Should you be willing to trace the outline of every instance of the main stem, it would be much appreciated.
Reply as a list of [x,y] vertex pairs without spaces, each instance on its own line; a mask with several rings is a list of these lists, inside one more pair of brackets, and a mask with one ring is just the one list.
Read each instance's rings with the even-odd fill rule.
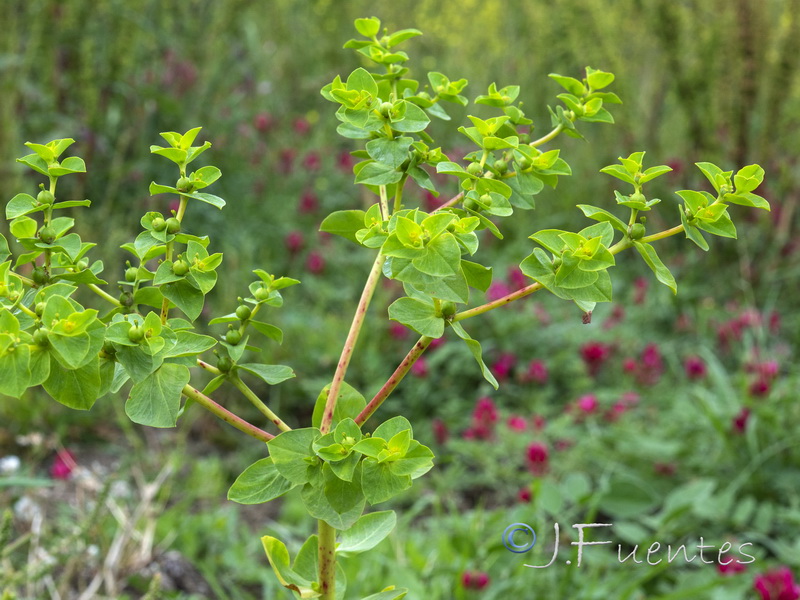
[[378,283],[385,257],[380,251],[376,257],[364,288],[355,314],[330,387],[320,428],[322,434],[326,434],[330,429],[338,396],[348,368],[368,307]]
[[336,533],[334,528],[324,521],[320,519],[318,522],[318,539],[319,591],[322,593],[321,600],[335,600],[335,581],[336,551],[335,547]]

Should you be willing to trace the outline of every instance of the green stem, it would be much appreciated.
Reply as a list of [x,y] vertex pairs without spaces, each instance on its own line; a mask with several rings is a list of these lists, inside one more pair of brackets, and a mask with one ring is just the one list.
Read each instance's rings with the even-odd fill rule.
[[318,540],[319,590],[322,594],[319,600],[335,600],[335,581],[336,551],[335,546],[336,530],[326,522],[320,519],[318,522]]
[[388,220],[390,216],[388,205],[388,196],[386,187],[387,186],[383,185],[379,187],[380,197],[380,207],[383,220]]
[[338,363],[329,391],[320,427],[322,434],[327,433],[331,425],[339,393],[362,326],[371,300],[378,283],[385,257],[380,251],[376,257],[364,288]]
[[404,186],[406,182],[408,175],[407,173],[404,173],[397,185],[397,189],[395,194],[393,212],[394,213],[398,212],[402,207],[402,198]]
[[461,201],[464,195],[464,192],[461,192],[433,211],[434,213],[440,210],[451,207]]
[[528,144],[533,147],[537,147],[542,145],[553,139],[559,135],[563,129],[563,125],[559,124],[550,132],[544,136]]
[[263,414],[282,431],[289,431],[292,429],[272,411],[240,378],[235,372],[229,378],[235,387]]
[[262,430],[234,414],[229,411],[195,388],[188,384],[182,389],[182,394],[205,408],[210,412],[222,420],[250,436],[266,443],[276,436]]
[[643,243],[647,243],[660,240],[670,236],[675,235],[684,231],[684,226],[681,224],[670,229],[648,236],[642,237],[639,241]]
[[355,421],[358,425],[362,425],[380,406],[388,397],[431,343],[434,338],[422,336],[406,356],[392,375],[373,398],[355,419]]
[[87,284],[86,286],[99,296],[106,300],[110,303],[117,307],[123,306],[118,300],[100,288],[95,284]]

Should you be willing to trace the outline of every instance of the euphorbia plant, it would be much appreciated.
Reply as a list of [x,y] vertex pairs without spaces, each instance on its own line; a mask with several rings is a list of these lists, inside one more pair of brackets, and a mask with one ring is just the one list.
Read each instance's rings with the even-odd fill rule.
[[[653,242],[681,233],[707,251],[704,234],[737,237],[728,209],[731,204],[770,209],[765,200],[753,193],[765,175],[757,164],[729,172],[709,163],[697,163],[716,192],[678,190],[679,224],[662,231],[648,231],[645,215],[660,202],[644,193],[648,183],[671,169],[665,166],[644,167],[644,152],[636,152],[601,170],[629,186],[615,193],[616,210],[579,204],[582,214],[596,222],[576,232],[544,228],[529,236],[538,245],[520,265],[530,284],[501,298],[469,308],[472,290],[487,291],[493,269],[474,260],[483,230],[503,239],[497,220],[534,208],[534,196],[572,171],[553,144],[561,134],[579,138],[578,123],[614,123],[607,107],[621,102],[609,88],[615,76],[588,66],[582,79],[550,75],[565,91],[557,96],[562,103],[550,109],[551,129],[537,138],[518,101],[519,86],[491,87],[474,100],[497,114],[457,128],[476,149],[456,163],[437,147],[428,129],[432,117],[449,121],[445,103],[467,106],[466,83],[432,71],[424,85],[409,76],[408,55],[397,46],[422,33],[412,28],[389,34],[375,17],[355,21],[361,37],[345,44],[377,65],[373,71],[358,67],[344,80],[337,76],[321,93],[337,107],[338,133],[359,142],[354,180],[375,195],[371,207],[334,212],[323,221],[321,230],[344,237],[375,255],[332,381],[318,394],[310,426],[292,429],[246,383],[254,377],[274,386],[295,375],[290,368],[259,361],[256,335],[281,343],[282,330],[263,320],[265,309],[282,305],[281,291],[299,281],[256,270],[234,313],[211,319],[206,325],[226,327],[215,337],[196,332],[206,295],[214,286],[222,255],[209,252],[210,240],[181,230],[187,209],[203,203],[222,209],[226,202],[204,190],[222,175],[217,167],[188,168],[211,144],[193,145],[201,129],[161,134],[167,144],[150,149],[178,165],[175,185],[150,184],[150,194],[177,197],[179,207],[170,213],[147,212],[141,220],[142,232],[122,248],[132,255],[119,282],[119,297],[103,290],[103,261],[89,259],[95,246],[71,232],[75,221],[62,210],[89,205],[89,200],[57,200],[58,178],[86,170],[80,157],[60,158],[74,140],[55,140],[47,144],[27,144],[33,152],[19,160],[47,179],[38,195],[18,194],[5,207],[11,233],[22,249],[14,261],[5,236],[0,238],[0,393],[19,398],[30,388],[41,385],[52,398],[71,408],[89,410],[97,399],[130,384],[125,410],[134,423],[172,428],[191,404],[197,404],[265,445],[265,457],[243,471],[230,490],[229,499],[246,504],[269,502],[297,487],[309,515],[318,521],[318,533],[309,537],[292,561],[285,543],[269,535],[261,539],[279,582],[303,598],[343,598],[346,584],[336,558],[368,551],[389,534],[396,520],[393,511],[365,512],[365,505],[376,506],[402,493],[433,466],[433,452],[414,438],[411,423],[403,416],[390,417],[371,430],[366,425],[434,339],[450,330],[465,343],[486,379],[497,388],[497,381],[482,360],[481,344],[466,331],[463,322],[544,289],[579,306],[587,322],[596,303],[611,301],[612,283],[608,271],[621,251],[634,247],[661,282],[676,291],[675,279],[657,255]],[[382,276],[402,283],[405,295],[389,306],[389,316],[421,336],[369,401],[345,379],[375,289]],[[457,179],[461,191],[430,213],[409,205],[405,188],[414,184],[437,195],[432,172]],[[265,416],[266,428],[245,420],[210,397],[222,385],[232,385]],[[75,299],[80,288],[91,290],[104,302],[100,309],[86,307]],[[374,600],[402,598],[406,591],[391,586],[368,597]],[[204,371],[214,376],[202,390],[193,385],[193,375]],[[216,363],[207,362],[211,350],[217,355]]]

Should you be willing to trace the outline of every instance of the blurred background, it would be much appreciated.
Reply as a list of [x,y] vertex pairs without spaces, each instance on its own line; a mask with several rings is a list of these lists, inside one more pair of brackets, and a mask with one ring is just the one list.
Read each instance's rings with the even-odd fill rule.
[[[265,349],[269,361],[293,366],[299,378],[262,393],[292,426],[307,419],[319,390],[330,379],[372,256],[316,231],[331,210],[368,207],[373,201],[352,183],[354,141],[337,137],[333,106],[319,95],[321,86],[361,65],[359,57],[343,47],[356,17],[378,16],[390,31],[414,27],[425,34],[404,44],[415,79],[433,70],[468,80],[467,97],[483,94],[489,83],[521,85],[524,108],[542,134],[549,130],[548,106],[560,90],[547,73],[580,77],[586,65],[615,73],[616,125],[582,126],[587,140],[560,139],[556,142],[574,175],[537,196],[537,209],[503,222],[504,243],[482,238],[482,262],[496,265],[490,298],[524,285],[516,266],[533,249],[526,236],[542,228],[579,228],[588,224],[574,204],[611,205],[615,182],[597,171],[634,151],[647,150],[646,165],[667,164],[674,170],[652,185],[663,201],[657,223],[674,226],[674,189],[703,189],[704,177],[692,164],[703,159],[732,170],[757,161],[767,172],[759,193],[771,202],[772,212],[732,209],[741,240],[712,239],[706,254],[680,236],[662,242],[661,256],[679,280],[678,296],[656,282],[642,263],[624,255],[613,275],[616,302],[598,307],[590,326],[573,307],[543,294],[480,318],[471,328],[501,384],[499,393],[485,385],[466,350],[448,337],[425,358],[382,410],[384,418],[403,411],[438,455],[438,466],[401,500],[399,530],[372,555],[344,563],[355,598],[392,583],[408,585],[417,598],[645,598],[778,599],[758,590],[774,579],[792,591],[792,570],[800,566],[800,517],[796,387],[798,204],[800,197],[800,0],[561,0],[367,2],[354,0],[270,1],[5,0],[0,7],[0,179],[6,200],[39,184],[15,158],[27,153],[23,142],[73,137],[71,152],[86,159],[87,173],[59,186],[63,198],[91,198],[92,208],[77,214],[80,236],[101,243],[108,282],[122,278],[125,257],[117,248],[140,232],[139,217],[147,210],[167,211],[167,200],[147,194],[149,182],[175,179],[168,163],[148,153],[162,131],[184,131],[200,125],[213,146],[198,162],[220,166],[223,176],[213,191],[228,201],[225,211],[193,206],[185,220],[191,233],[209,236],[226,261],[206,308],[209,316],[230,313],[255,267],[302,280],[270,318],[284,329],[286,344]],[[164,598],[280,598],[257,537],[272,532],[301,544],[310,530],[298,497],[246,510],[222,499],[231,482],[262,451],[200,413],[189,413],[177,431],[145,431],[125,423],[122,395],[101,400],[88,416],[33,394],[24,402],[0,400],[0,506],[12,509],[0,546],[0,582],[24,597],[67,597],[102,572],[120,597],[140,598],[160,571]],[[590,519],[615,523],[613,539],[629,546],[707,540],[753,542],[757,563],[732,567],[676,563],[660,567],[618,565],[615,547],[594,552],[581,572],[561,566],[535,572],[521,565],[550,560],[542,543],[529,555],[511,554],[499,537],[510,522],[530,522],[550,544],[554,520],[564,527]],[[416,339],[385,316],[399,289],[386,284],[376,294],[371,324],[361,340],[347,380],[370,398]],[[452,160],[470,151],[456,127],[485,107],[471,106],[433,124],[433,133]],[[450,181],[437,199],[417,189],[407,199],[429,209],[458,192]],[[217,400],[256,420],[239,398],[221,388]],[[101,507],[98,518],[79,518],[88,504]]]

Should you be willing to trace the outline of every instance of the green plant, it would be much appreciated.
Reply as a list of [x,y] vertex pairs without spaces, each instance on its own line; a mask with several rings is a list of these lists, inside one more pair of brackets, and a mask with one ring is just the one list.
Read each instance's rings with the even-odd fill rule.
[[[432,71],[425,86],[409,77],[408,55],[396,46],[422,33],[412,28],[389,34],[375,17],[355,21],[362,38],[345,44],[378,65],[378,73],[360,68],[324,87],[321,95],[338,106],[339,134],[366,143],[356,152],[355,180],[378,199],[368,210],[336,211],[324,220],[321,229],[377,252],[333,378],[317,397],[310,427],[291,428],[244,381],[253,376],[273,386],[295,376],[289,367],[244,360],[262,350],[251,342],[257,334],[281,343],[281,329],[260,319],[262,310],[283,305],[282,290],[300,282],[258,270],[234,313],[210,319],[209,325],[227,325],[227,331],[216,338],[194,332],[223,255],[208,253],[209,239],[181,231],[188,205],[200,202],[222,209],[226,201],[203,190],[222,176],[218,167],[186,168],[212,144],[194,145],[200,130],[161,133],[168,145],[150,148],[179,167],[176,185],[150,184],[150,193],[177,195],[179,206],[171,215],[150,211],[140,220],[144,231],[123,247],[135,262],[126,266],[118,299],[102,289],[103,261],[87,259],[95,245],[70,232],[75,221],[56,211],[89,205],[89,200],[57,201],[58,178],[86,170],[82,158],[61,158],[73,139],[26,145],[34,152],[18,160],[47,178],[50,187],[35,197],[18,193],[5,207],[11,233],[23,249],[12,266],[6,237],[0,239],[0,393],[18,398],[38,384],[58,402],[75,409],[89,410],[97,399],[132,383],[124,409],[134,423],[171,428],[193,403],[268,446],[269,455],[247,468],[230,488],[229,499],[245,504],[266,503],[298,487],[309,515],[318,520],[319,533],[309,537],[292,561],[285,543],[269,535],[261,539],[279,582],[304,598],[342,598],[346,583],[335,559],[371,550],[393,529],[396,519],[392,510],[363,514],[366,504],[377,505],[401,493],[433,466],[433,452],[414,438],[411,423],[403,416],[391,417],[369,433],[362,429],[433,341],[451,329],[466,345],[487,381],[497,388],[498,383],[483,361],[481,344],[466,331],[462,322],[544,289],[579,306],[587,323],[597,302],[611,301],[612,285],[608,271],[621,251],[634,247],[661,282],[677,292],[674,278],[651,243],[682,232],[704,250],[709,249],[701,231],[725,237],[737,237],[728,209],[731,203],[769,209],[765,200],[753,193],[765,176],[758,164],[727,172],[710,163],[697,163],[716,192],[680,190],[680,225],[649,233],[644,215],[660,202],[644,195],[643,186],[671,169],[665,166],[643,167],[644,152],[636,152],[601,170],[632,186],[630,194],[615,193],[617,204],[628,210],[627,222],[604,208],[580,204],[580,210],[596,223],[575,232],[545,228],[529,236],[539,246],[519,266],[534,282],[501,298],[467,309],[472,289],[487,291],[493,269],[469,259],[479,250],[479,231],[503,238],[494,220],[534,208],[534,196],[572,171],[557,149],[539,150],[563,134],[581,139],[577,123],[614,123],[606,107],[621,102],[608,88],[615,76],[589,67],[582,79],[550,75],[565,91],[557,96],[562,104],[550,109],[552,129],[537,139],[519,101],[519,86],[490,87],[474,101],[496,114],[485,119],[470,115],[471,126],[457,128],[478,149],[466,155],[467,167],[449,159],[436,145],[428,129],[432,118],[451,120],[441,103],[467,106],[466,83]],[[389,317],[422,336],[370,401],[345,381],[346,373],[380,276],[400,281],[406,293],[389,307]],[[458,180],[461,191],[432,213],[405,206],[404,191],[408,181],[437,194],[429,168]],[[280,431],[275,436],[238,416],[209,397],[223,384],[232,385]],[[107,302],[108,312],[86,307],[78,290],[89,290]],[[401,599],[406,592],[391,586],[368,597],[373,600]],[[214,376],[202,390],[193,385],[191,367]],[[216,366],[201,358],[216,347]],[[185,317],[169,316],[177,308]]]

